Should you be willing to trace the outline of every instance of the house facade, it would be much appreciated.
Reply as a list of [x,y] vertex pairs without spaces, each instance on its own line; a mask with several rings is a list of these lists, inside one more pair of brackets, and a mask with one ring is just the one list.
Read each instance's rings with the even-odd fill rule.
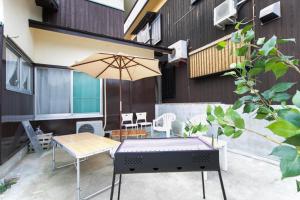
[[[0,2],[0,40],[2,60],[0,67],[1,84],[0,153],[0,165],[5,162],[28,144],[28,140],[20,121],[29,120],[34,128],[40,127],[44,132],[52,132],[56,135],[65,134],[71,134],[76,132],[76,122],[80,121],[101,120],[107,130],[118,128],[119,118],[119,92],[118,88],[119,82],[115,80],[102,80],[94,79],[84,74],[70,70],[69,66],[94,53],[101,52],[109,52],[116,53],[121,52],[131,55],[153,58],[155,54],[171,53],[170,49],[143,44],[123,39],[124,4],[123,0],[48,0],[44,1],[34,0],[23,1],[5,0]],[[155,79],[146,79],[135,83],[123,82],[123,108],[124,112],[139,111],[145,111],[149,113],[150,117],[154,117],[154,108],[155,98],[147,95],[155,92]]]
[[[167,56],[160,57],[162,74],[160,95],[162,103],[214,102],[218,102],[227,104],[231,104],[238,98],[233,92],[235,89],[233,78],[221,76],[225,71],[229,70],[230,63],[237,62],[236,58],[230,55],[231,50],[236,47],[230,46],[219,53],[215,47],[217,42],[229,39],[230,35],[234,30],[234,25],[227,25],[224,29],[214,26],[214,8],[215,8],[226,1],[222,0],[176,0],[162,1],[158,2],[149,0],[150,1],[139,1],[133,9],[131,14],[134,21],[129,16],[125,22],[124,29],[124,37],[130,39],[147,43],[154,41],[153,45],[168,47],[180,40],[187,41],[188,58],[177,62],[172,63],[168,62]],[[296,9],[299,5],[299,1],[295,0],[280,1],[276,0],[240,0],[236,1],[230,0],[225,2],[237,2],[237,10],[236,21],[253,22],[256,34],[256,38],[263,37],[271,37],[276,34],[279,38],[295,38],[300,42],[300,26],[297,22],[299,15]],[[281,17],[264,24],[260,21],[260,11],[268,6],[280,2]],[[297,44],[286,45],[281,47],[284,52],[288,55],[299,57],[300,53],[300,45],[297,41]],[[261,78],[261,83],[257,86],[262,90],[269,88],[276,79],[271,73]],[[299,80],[296,74],[290,72],[283,79],[293,82]],[[160,20],[159,34],[157,33],[156,20]],[[300,87],[299,82],[295,89]]]

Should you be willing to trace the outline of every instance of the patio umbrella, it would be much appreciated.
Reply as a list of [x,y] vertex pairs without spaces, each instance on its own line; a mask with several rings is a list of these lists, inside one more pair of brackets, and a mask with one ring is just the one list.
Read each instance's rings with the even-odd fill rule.
[[118,79],[119,81],[120,114],[120,122],[119,126],[120,132],[120,142],[122,138],[121,125],[122,116],[121,118],[122,110],[122,80],[133,81],[149,77],[152,77],[161,75],[159,68],[159,61],[156,59],[154,59],[132,56],[120,53],[116,54],[108,53],[96,53],[77,63],[71,66],[71,69],[89,74],[90,76],[101,79]]

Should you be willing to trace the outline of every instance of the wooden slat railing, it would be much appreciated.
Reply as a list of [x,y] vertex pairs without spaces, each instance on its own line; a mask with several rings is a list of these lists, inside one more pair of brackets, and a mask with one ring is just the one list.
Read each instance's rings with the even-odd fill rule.
[[[246,58],[242,57],[238,57],[234,55],[234,50],[242,46],[241,44],[235,44],[230,41],[231,35],[229,35],[202,47],[193,51],[189,53],[190,78],[194,78],[208,75],[222,72],[230,70],[230,64],[240,62]],[[221,41],[227,41],[227,47],[222,50],[217,50],[216,45]]]

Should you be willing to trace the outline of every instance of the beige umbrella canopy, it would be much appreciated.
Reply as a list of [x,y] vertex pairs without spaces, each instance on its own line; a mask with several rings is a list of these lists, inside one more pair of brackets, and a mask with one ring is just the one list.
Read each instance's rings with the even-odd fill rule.
[[156,59],[145,58],[132,56],[119,53],[118,54],[106,53],[98,53],[92,55],[81,61],[71,66],[71,69],[82,72],[88,74],[93,77],[103,79],[116,79],[120,80],[120,85],[119,89],[120,97],[120,141],[122,138],[121,128],[122,100],[122,80],[134,81],[145,78],[157,76],[161,75],[159,68],[159,61]]

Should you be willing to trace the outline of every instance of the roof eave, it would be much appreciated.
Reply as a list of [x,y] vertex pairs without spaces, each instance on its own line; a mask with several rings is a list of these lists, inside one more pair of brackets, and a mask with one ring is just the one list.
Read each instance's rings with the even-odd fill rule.
[[89,38],[116,43],[137,47],[153,50],[153,51],[162,53],[167,54],[171,54],[173,50],[166,47],[154,46],[147,44],[137,42],[120,38],[118,38],[102,34],[99,34],[81,30],[51,24],[34,20],[30,19],[29,20],[29,27],[33,28],[46,30],[56,32],[83,37]]

